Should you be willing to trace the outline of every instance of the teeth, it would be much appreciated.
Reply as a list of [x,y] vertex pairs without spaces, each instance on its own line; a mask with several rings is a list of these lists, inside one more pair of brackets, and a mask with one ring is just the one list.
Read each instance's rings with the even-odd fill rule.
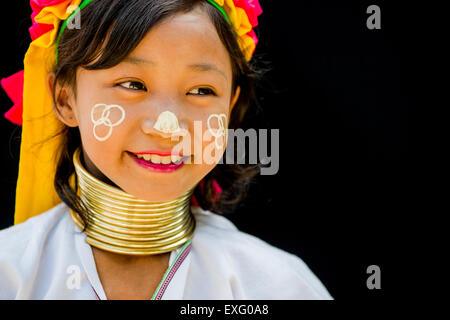
[[178,155],[165,156],[161,156],[153,154],[138,154],[136,155],[139,159],[143,159],[147,161],[151,161],[152,163],[159,164],[167,164],[174,163],[180,161],[182,157]]
[[156,164],[160,164],[161,162],[161,157],[158,155],[151,155],[151,162],[155,163]]
[[164,156],[166,157],[161,157],[161,163],[164,164],[170,164],[171,162],[171,156]]

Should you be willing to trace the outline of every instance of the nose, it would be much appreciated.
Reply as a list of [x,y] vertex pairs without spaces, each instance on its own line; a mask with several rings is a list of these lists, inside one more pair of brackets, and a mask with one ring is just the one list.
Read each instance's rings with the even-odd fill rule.
[[178,137],[183,135],[184,131],[180,126],[177,116],[173,112],[169,111],[165,111],[160,113],[156,121],[147,118],[142,120],[142,128],[144,133],[148,134],[157,135],[163,138],[171,138],[178,141]]
[[165,133],[169,133],[171,134],[176,132],[180,130],[178,120],[176,116],[173,112],[169,111],[163,111],[158,117],[156,122],[153,127],[155,129]]

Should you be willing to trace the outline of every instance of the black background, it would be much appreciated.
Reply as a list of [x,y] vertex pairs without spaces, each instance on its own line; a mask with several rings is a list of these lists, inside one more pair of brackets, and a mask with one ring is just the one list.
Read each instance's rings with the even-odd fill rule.
[[[401,223],[407,214],[409,187],[407,178],[411,168],[408,158],[408,115],[415,102],[412,96],[414,84],[411,75],[414,69],[414,59],[410,47],[413,31],[405,21],[410,15],[407,6],[381,1],[278,1],[260,0],[263,10],[258,31],[260,42],[254,56],[271,63],[272,70],[258,88],[259,98],[265,113],[251,119],[251,126],[280,129],[280,169],[276,176],[259,176],[251,188],[249,197],[236,213],[228,216],[241,230],[255,235],[276,246],[300,256],[322,281],[335,299],[381,298],[393,294],[395,285],[396,258],[404,246]],[[23,57],[30,41],[28,33],[30,9],[28,1],[8,2],[8,10],[2,10],[1,26],[3,43],[0,77],[5,77],[23,68]],[[1,178],[3,208],[0,217],[0,229],[12,225],[20,141],[20,128],[3,119],[0,128],[3,171]],[[366,268],[373,264],[381,267],[381,290],[368,290],[366,286]],[[366,27],[367,7],[373,3],[381,7],[381,30],[370,30]],[[5,113],[12,104],[2,90],[0,103]]]

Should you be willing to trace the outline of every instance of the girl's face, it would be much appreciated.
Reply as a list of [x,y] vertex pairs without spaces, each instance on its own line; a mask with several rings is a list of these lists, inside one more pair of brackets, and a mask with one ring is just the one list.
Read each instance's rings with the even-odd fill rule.
[[[230,113],[239,95],[239,88],[232,93],[232,74],[230,58],[207,14],[197,9],[189,13],[177,15],[152,28],[135,50],[121,63],[110,69],[89,71],[79,68],[77,72],[77,95],[76,100],[70,92],[66,103],[59,105],[61,121],[72,127],[78,126],[81,134],[83,153],[87,170],[102,181],[114,185],[139,198],[149,201],[167,201],[175,198],[196,185],[216,164],[225,150],[225,139],[218,137],[219,143],[214,136],[204,132],[220,132],[220,119],[227,128]],[[176,170],[161,170],[139,164],[133,155],[139,153],[172,153],[175,146],[186,146],[181,152],[189,161]],[[160,114],[169,110],[176,118],[181,131],[186,133],[178,141],[169,134],[154,128]],[[215,156],[216,162],[205,161],[206,153]],[[204,157],[194,159],[194,155],[199,156],[200,149]],[[162,125],[175,125],[175,122],[166,123]],[[195,121],[197,133],[193,135]],[[201,135],[197,134],[201,127]]]

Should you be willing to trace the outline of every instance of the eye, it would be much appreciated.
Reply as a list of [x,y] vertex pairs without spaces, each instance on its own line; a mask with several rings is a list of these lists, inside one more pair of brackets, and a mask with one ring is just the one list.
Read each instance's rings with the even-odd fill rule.
[[141,83],[136,81],[128,81],[118,84],[119,85],[125,88],[132,90],[142,90],[147,91],[147,90],[144,84]]
[[216,95],[214,91],[212,89],[206,88],[197,88],[192,90],[188,93],[194,92],[194,95],[211,95],[215,96]]

